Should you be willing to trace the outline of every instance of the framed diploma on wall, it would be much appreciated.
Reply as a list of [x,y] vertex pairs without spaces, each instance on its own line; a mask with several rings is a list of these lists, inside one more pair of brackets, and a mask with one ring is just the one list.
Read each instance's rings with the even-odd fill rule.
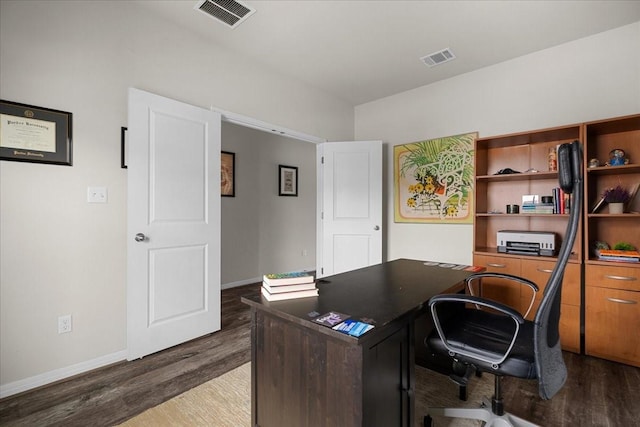
[[24,104],[4,100],[0,100],[0,160],[16,161],[65,165],[72,166],[72,113]]

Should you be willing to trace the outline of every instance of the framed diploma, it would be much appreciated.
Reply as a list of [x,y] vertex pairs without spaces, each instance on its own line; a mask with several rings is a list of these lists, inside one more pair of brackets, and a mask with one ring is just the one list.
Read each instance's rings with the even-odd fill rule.
[[43,163],[72,166],[72,113],[8,101],[0,100],[0,160]]

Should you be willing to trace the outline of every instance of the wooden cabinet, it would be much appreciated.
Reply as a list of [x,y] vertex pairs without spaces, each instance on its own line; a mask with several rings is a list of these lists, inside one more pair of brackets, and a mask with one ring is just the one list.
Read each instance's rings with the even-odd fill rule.
[[[526,214],[506,214],[506,205],[513,204],[521,205],[523,195],[551,195],[551,189],[558,186],[556,171],[550,171],[547,163],[549,150],[563,142],[582,141],[584,151],[584,205],[570,207],[582,209],[583,232],[577,238],[564,276],[560,326],[563,348],[640,367],[640,284],[640,263],[624,263],[599,260],[594,249],[596,242],[605,242],[611,247],[620,242],[626,242],[640,249],[640,194],[622,214],[610,214],[606,205],[593,212],[605,189],[620,185],[630,190],[640,183],[640,114],[628,116],[556,128],[478,139],[475,146],[476,152],[474,251],[474,264],[486,267],[488,271],[499,271],[526,277],[543,288],[556,261],[554,257],[539,257],[498,253],[496,232],[503,230],[556,232],[563,240],[568,218],[567,214]],[[483,282],[484,295],[498,299],[525,312],[530,300],[527,288],[512,289],[497,280]],[[610,153],[615,149],[623,150],[629,161],[622,165],[609,166]],[[523,173],[503,175],[495,174],[506,167]],[[593,158],[599,162],[598,166],[589,165]],[[584,334],[584,349],[581,349],[581,334]],[[583,310],[584,325],[580,323]],[[540,294],[532,313],[539,303]]]
[[[586,193],[584,210],[585,214],[585,350],[587,354],[633,365],[640,366],[640,310],[640,263],[624,263],[599,260],[594,249],[596,242],[605,242],[612,247],[619,242],[627,242],[640,249],[640,196],[636,198],[623,214],[610,214],[606,205],[594,213],[594,208],[606,188],[620,185],[628,189],[640,183],[640,114],[585,124],[585,185]],[[617,166],[605,166],[613,149],[623,149],[629,160],[628,164]],[[588,167],[589,159],[597,159],[602,166]]]
[[[558,214],[527,213],[507,214],[506,205],[522,205],[523,195],[551,196],[554,188],[558,187],[558,172],[549,168],[549,151],[556,148],[559,144],[582,140],[583,126],[578,124],[569,126],[477,139],[475,147],[475,185],[474,264],[485,267],[489,271],[513,274],[528,278],[543,289],[556,261],[556,257],[504,254],[498,252],[497,232],[503,230],[553,232],[558,235],[558,245],[563,241],[568,221],[568,213]],[[562,348],[580,353],[581,264],[582,256],[582,237],[578,235],[566,270],[563,291],[561,326]],[[528,286],[509,286],[497,279],[483,281],[483,295],[503,302],[517,308],[524,314],[529,306],[531,295]],[[528,318],[532,318],[542,296],[540,292]],[[507,167],[522,173],[510,174],[496,174]]]
[[[541,301],[543,292],[551,272],[556,262],[539,257],[535,258],[531,257],[521,259],[514,256],[500,256],[474,255],[474,264],[485,267],[487,271],[511,274],[529,279],[538,285],[539,289],[530,312],[526,318],[532,320]],[[577,263],[569,263],[566,268],[563,284],[560,326],[561,341],[563,349],[577,353],[581,352],[580,339],[581,276],[581,265]],[[483,279],[481,295],[504,302],[517,309],[524,315],[529,307],[532,297],[532,292],[529,287],[512,283],[508,285],[498,279]],[[473,293],[480,293],[478,289]]]
[[[578,353],[581,351],[580,338],[580,318],[581,296],[581,264],[577,263],[570,263],[566,265],[563,283],[561,301],[560,333],[561,339],[562,349]],[[527,259],[522,261],[522,267],[521,276],[533,281],[541,288],[536,296],[533,307],[527,318],[532,320],[542,299],[542,294],[551,273],[555,265],[555,261],[548,261]],[[521,310],[526,310],[530,301],[530,296],[523,291],[521,306]]]
[[640,330],[640,269],[636,268],[613,267],[594,265],[586,265],[585,353],[590,355],[620,362],[640,367],[640,340],[638,334]]

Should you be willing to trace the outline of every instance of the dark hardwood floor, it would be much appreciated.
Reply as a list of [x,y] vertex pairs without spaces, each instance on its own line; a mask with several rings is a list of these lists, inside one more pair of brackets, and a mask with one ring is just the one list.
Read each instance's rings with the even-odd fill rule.
[[[113,426],[192,388],[250,361],[250,320],[248,307],[240,302],[240,296],[258,293],[260,284],[222,290],[222,329],[218,332],[131,362],[121,362],[45,386],[0,400],[0,426]],[[602,426],[619,427],[636,426],[640,417],[640,369],[595,358],[566,353],[565,358],[569,372],[568,381],[562,390],[551,400],[543,401],[538,397],[536,382],[505,378],[504,385],[505,408],[510,412],[544,426]]]
[[260,283],[230,289],[222,290],[221,330],[217,332],[131,362],[124,361],[29,391],[0,400],[0,426],[113,426],[192,388],[250,361],[250,325],[249,308],[239,300],[241,296],[260,293]]

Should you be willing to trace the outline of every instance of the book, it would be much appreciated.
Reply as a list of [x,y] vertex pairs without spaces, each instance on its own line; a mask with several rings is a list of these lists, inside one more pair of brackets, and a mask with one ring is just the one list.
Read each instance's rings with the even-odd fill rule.
[[310,283],[315,281],[314,273],[307,271],[297,271],[295,272],[279,273],[265,274],[263,277],[263,282],[273,286],[295,284]]
[[261,289],[263,297],[269,301],[279,301],[300,298],[305,298],[309,297],[318,296],[318,289],[304,290],[301,291],[285,292],[271,294],[266,288],[262,287]]
[[276,293],[293,292],[298,291],[315,289],[316,287],[315,282],[297,284],[285,285],[279,285],[273,286],[263,281],[263,286],[268,292],[272,294]]
[[597,259],[605,261],[626,262],[636,263],[640,262],[640,258],[624,257],[607,256],[601,255],[597,257],[599,258]]
[[597,254],[600,259],[607,259],[612,258],[619,259],[640,260],[640,252],[633,250],[625,250],[603,249],[597,250]]
[[370,324],[351,319],[348,319],[343,322],[333,327],[332,329],[355,337],[359,337],[370,330],[374,328],[374,326]]
[[606,203],[605,198],[603,197],[601,197],[595,204],[592,209],[592,213],[597,213]]
[[343,322],[350,317],[349,315],[337,312],[328,312],[314,319],[313,321],[321,324],[328,327],[333,327]]

